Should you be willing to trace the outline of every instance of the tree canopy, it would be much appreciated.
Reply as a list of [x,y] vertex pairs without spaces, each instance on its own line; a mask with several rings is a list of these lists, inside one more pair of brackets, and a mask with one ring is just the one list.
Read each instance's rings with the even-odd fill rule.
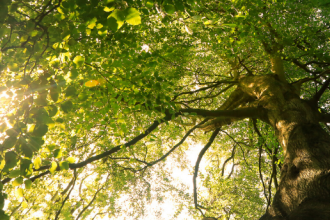
[[[328,97],[330,54],[330,4],[325,0],[229,0],[217,1],[195,0],[0,0],[0,77],[1,107],[0,166],[1,172],[0,219],[33,219],[37,212],[44,219],[120,219],[123,215],[135,219],[143,218],[153,200],[160,203],[169,196],[178,204],[172,219],[182,219],[181,210],[189,210],[189,215],[197,220],[207,216],[222,219],[258,219],[269,208],[279,183],[280,173],[286,154],[269,117],[265,115],[265,99],[259,98],[269,88],[255,77],[270,76],[291,86],[302,100],[316,100],[322,127],[329,130],[326,122],[330,122]],[[173,169],[189,169],[193,176],[194,189],[190,192],[170,175]],[[186,151],[198,143],[204,145],[193,168],[189,166]],[[253,88],[254,97],[244,94],[238,88]],[[200,160],[207,161],[206,170],[199,174]],[[124,202],[128,207],[121,207]]]

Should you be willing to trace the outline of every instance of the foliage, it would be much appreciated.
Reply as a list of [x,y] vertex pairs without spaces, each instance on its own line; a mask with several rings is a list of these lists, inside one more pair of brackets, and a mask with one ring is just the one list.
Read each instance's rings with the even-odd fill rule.
[[[206,117],[188,109],[217,110],[236,86],[238,77],[250,74],[271,74],[270,51],[275,43],[282,46],[280,54],[284,62],[288,81],[293,82],[307,77],[311,78],[322,72],[330,64],[329,49],[329,4],[325,1],[255,1],[158,0],[128,1],[110,0],[56,0],[52,1],[2,0],[0,10],[0,24],[1,118],[1,188],[0,203],[3,208],[5,199],[9,202],[0,218],[5,220],[6,213],[19,219],[33,218],[35,213],[42,212],[44,219],[72,219],[100,217],[117,218],[125,215],[135,219],[142,218],[152,200],[160,202],[170,195],[181,203],[172,219],[178,217],[185,206],[196,219],[201,214],[194,209],[191,192],[184,186],[177,185],[171,176],[171,170],[189,166],[185,154],[188,144],[181,146],[182,138],[188,138],[192,142],[206,144],[211,135],[195,127]],[[276,186],[274,182],[278,174],[271,172],[274,164],[281,165],[281,153],[271,128],[261,122],[245,119],[224,127],[204,157],[209,163],[200,176],[198,200],[206,215],[226,218],[245,219],[255,219],[263,213]],[[307,96],[318,87],[320,78],[316,78],[302,87],[302,96]],[[327,99],[323,98],[320,102],[323,109],[327,109]],[[120,207],[124,200],[130,207]]]

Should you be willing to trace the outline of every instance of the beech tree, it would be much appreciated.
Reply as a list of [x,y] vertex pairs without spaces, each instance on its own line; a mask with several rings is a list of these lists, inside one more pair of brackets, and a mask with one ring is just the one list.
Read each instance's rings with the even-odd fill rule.
[[[180,214],[185,209],[194,219],[232,219],[293,220],[330,219],[330,157],[329,114],[330,16],[330,4],[324,0],[255,0],[251,1],[235,0],[228,1],[184,0],[0,0],[0,61],[1,106],[0,145],[1,193],[0,197],[1,219],[35,219],[37,213],[41,219],[115,219],[127,217],[134,219],[142,219],[152,201],[160,202],[170,197],[177,206],[172,219],[184,219]],[[170,171],[174,169],[190,169],[193,175],[193,191],[175,181]],[[198,156],[194,168],[190,167],[185,153],[195,142],[204,145]],[[207,165],[202,174],[199,169],[202,159]]]

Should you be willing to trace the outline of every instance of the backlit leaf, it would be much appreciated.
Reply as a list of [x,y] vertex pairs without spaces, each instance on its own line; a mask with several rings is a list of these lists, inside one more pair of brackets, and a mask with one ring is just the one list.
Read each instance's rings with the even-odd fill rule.
[[76,56],[73,61],[77,66],[78,67],[84,66],[83,65],[85,61],[85,58],[81,56]]
[[140,14],[138,10],[134,8],[127,8],[126,10],[125,8],[126,17],[125,19],[127,23],[131,24],[132,25],[137,25],[141,24],[141,19]]
[[28,205],[26,201],[23,201],[21,205],[24,209],[28,207]]
[[49,170],[53,175],[55,171],[56,171],[57,167],[57,164],[54,160],[51,164],[51,166]]
[[42,158],[38,157],[34,160],[33,164],[34,163],[35,170],[36,168],[38,170],[40,168],[41,164],[41,159]]
[[72,157],[68,157],[67,160],[69,163],[74,163],[76,159]]
[[19,177],[15,179],[12,184],[14,186],[20,186],[23,182],[23,177]]
[[22,188],[18,188],[15,192],[16,197],[19,198],[23,197],[24,195],[24,190]]
[[86,82],[85,85],[87,87],[94,87],[100,84],[99,83],[97,80],[90,80]]

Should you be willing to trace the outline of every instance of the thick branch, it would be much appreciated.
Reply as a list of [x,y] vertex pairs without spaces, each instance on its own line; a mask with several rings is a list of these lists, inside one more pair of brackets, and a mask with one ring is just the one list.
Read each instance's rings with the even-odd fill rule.
[[[88,164],[101,159],[119,151],[123,146],[125,147],[129,147],[135,144],[142,139],[148,135],[154,130],[162,123],[166,121],[170,121],[172,119],[172,115],[171,114],[167,114],[164,118],[159,120],[155,120],[152,125],[141,134],[137,136],[130,141],[126,143],[123,145],[119,145],[113,148],[98,155],[91,157],[86,160],[79,163],[74,163],[69,165],[69,168],[72,169],[80,168],[85,166]],[[50,173],[50,171],[48,170],[31,178],[30,179],[32,182],[41,177],[46,175]],[[6,178],[0,182],[2,182],[2,184],[8,183],[13,178]],[[49,169],[50,168],[49,164],[48,166],[43,166],[37,171]],[[179,115],[178,113],[173,116],[176,117]],[[59,171],[60,167],[58,166],[57,170]]]
[[323,94],[328,87],[330,83],[330,78],[326,80],[319,91],[315,94],[311,100],[313,103],[314,104],[317,106],[317,104]]
[[[135,144],[142,139],[148,135],[154,130],[162,123],[166,121],[170,121],[172,117],[169,113],[167,116],[160,120],[155,120],[151,126],[143,133],[137,136],[130,141],[124,144],[125,147],[129,147]],[[86,160],[79,163],[74,164],[70,164],[70,169],[80,168],[86,166],[86,165],[95,161],[103,158],[119,151],[123,146],[124,145],[119,145],[107,151],[98,155],[92,157]],[[177,113],[176,116],[178,115]]]
[[319,122],[330,123],[330,114],[324,113],[320,113],[318,114]]

